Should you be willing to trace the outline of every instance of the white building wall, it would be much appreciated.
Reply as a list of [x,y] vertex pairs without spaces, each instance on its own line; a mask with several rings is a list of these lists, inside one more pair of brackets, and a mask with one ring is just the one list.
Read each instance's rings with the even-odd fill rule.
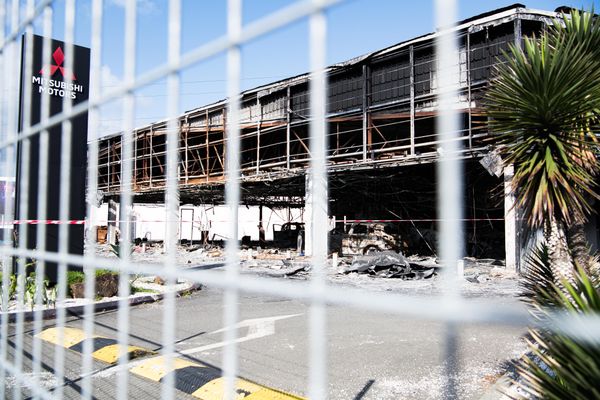
[[[226,206],[202,205],[204,206],[181,205],[180,210],[180,216],[178,232],[178,239],[200,240],[202,229],[209,229],[209,239],[222,240],[227,238],[227,227],[229,212]],[[134,204],[133,209],[133,218],[135,225],[134,238],[141,238],[148,237],[149,240],[164,240],[166,229],[165,221],[166,217],[164,205],[147,204]],[[238,215],[239,231],[238,241],[244,236],[250,236],[252,240],[258,241],[259,206],[240,206]],[[288,221],[288,209],[277,209],[273,210],[263,205],[263,224],[267,240],[273,240],[273,226],[282,224]],[[105,203],[93,210],[90,220],[93,226],[107,226],[107,216],[108,204]],[[291,209],[291,221],[302,222],[302,209]]]

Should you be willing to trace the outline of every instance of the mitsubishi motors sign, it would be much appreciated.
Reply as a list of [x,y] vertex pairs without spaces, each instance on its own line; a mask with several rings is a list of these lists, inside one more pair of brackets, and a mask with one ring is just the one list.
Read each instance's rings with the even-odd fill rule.
[[[65,59],[62,46],[57,46],[52,55],[53,63],[41,68],[37,76],[32,76],[32,83],[37,89],[39,94],[47,93],[53,96],[63,97],[67,97],[74,100],[78,95],[83,94],[84,89],[82,84],[77,83],[77,77],[72,71],[68,70],[63,66]],[[69,83],[62,80],[68,78],[72,81]]]
[[[88,112],[70,118],[71,125],[70,178],[68,182],[61,182],[62,159],[66,156],[64,152],[62,123],[48,128],[49,148],[48,161],[46,165],[40,165],[40,132],[30,138],[30,153],[28,159],[23,159],[22,146],[18,151],[18,157],[16,187],[16,220],[37,220],[40,171],[47,171],[47,203],[45,220],[59,220],[60,200],[60,192],[69,186],[70,193],[68,220],[84,220],[86,211],[85,197],[87,157]],[[20,127],[26,126],[23,118],[27,97],[31,105],[29,125],[34,126],[40,122],[42,113],[41,105],[43,96],[48,96],[49,116],[61,114],[65,99],[75,105],[88,99],[89,89],[90,49],[76,45],[68,46],[57,40],[50,40],[48,63],[43,63],[44,38],[36,35],[23,37],[20,106]],[[58,225],[46,225],[46,246],[42,250],[37,244],[37,225],[27,225],[27,248],[49,251],[58,251],[59,230]],[[84,225],[69,225],[69,253],[83,255]],[[28,203],[25,209],[19,209],[19,200],[24,181],[28,182]],[[47,274],[50,280],[56,280],[56,264],[47,263]],[[28,53],[28,46],[32,46],[32,70],[26,70],[25,58]],[[28,176],[22,176],[21,171],[25,162],[29,168]],[[22,225],[18,225],[17,230],[23,230]],[[68,69],[66,65],[72,65],[72,70]],[[27,85],[31,89],[25,93]]]

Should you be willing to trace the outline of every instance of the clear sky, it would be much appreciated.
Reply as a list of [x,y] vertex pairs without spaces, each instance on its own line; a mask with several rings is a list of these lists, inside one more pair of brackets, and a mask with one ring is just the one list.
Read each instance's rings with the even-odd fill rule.
[[[410,1],[404,0],[346,0],[328,11],[327,61],[331,64],[349,59],[424,34],[434,31],[433,0]],[[246,89],[308,71],[308,21],[304,19],[245,45],[242,50],[242,88]],[[166,62],[167,54],[167,0],[138,0],[138,39],[136,60],[138,73],[144,73]],[[182,0],[183,7],[182,28],[182,53],[222,36],[226,33],[226,0]],[[222,54],[182,72],[181,112],[225,98],[226,56]],[[102,67],[103,86],[107,89],[119,84],[122,78],[124,54],[124,0],[105,0]],[[141,126],[165,117],[165,82],[158,82],[138,92],[137,101],[136,126]],[[243,24],[256,21],[274,11],[291,4],[295,0],[243,0]],[[90,46],[91,0],[77,0],[76,44]],[[459,18],[462,19],[515,3],[508,0],[459,0]],[[530,0],[523,3],[530,8],[552,10],[561,5],[600,9],[600,0]],[[103,109],[101,134],[119,132],[122,121],[121,107],[117,102]],[[54,21],[54,38],[63,39],[63,0],[58,0],[56,6]]]

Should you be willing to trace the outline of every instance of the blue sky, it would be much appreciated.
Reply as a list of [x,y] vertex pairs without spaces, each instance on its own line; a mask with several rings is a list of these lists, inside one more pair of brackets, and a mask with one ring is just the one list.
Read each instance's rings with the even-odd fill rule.
[[[433,1],[379,0],[348,0],[328,11],[328,32],[327,45],[328,63],[340,62],[368,52],[374,51],[434,30]],[[242,49],[242,88],[247,89],[276,80],[306,72],[308,68],[308,20],[302,20],[247,44]],[[144,73],[166,62],[167,54],[167,0],[138,0],[138,24],[137,73]],[[226,31],[226,0],[182,0],[183,9],[182,26],[182,53],[222,36]],[[222,54],[183,71],[181,93],[181,112],[225,98],[226,56]],[[124,54],[124,0],[105,0],[102,65],[103,86],[107,89],[118,84],[122,78]],[[158,82],[137,93],[136,125],[140,126],[165,117],[165,82]],[[296,0],[244,0],[243,23],[256,21],[272,12],[289,5]],[[90,0],[77,0],[76,44],[90,46]],[[462,19],[515,3],[512,1],[490,0],[486,1],[459,1],[459,18]],[[600,9],[600,0],[545,0],[524,1],[529,8],[552,10],[561,5]],[[103,109],[102,134],[113,133],[119,130],[122,120],[120,103],[116,102]],[[56,1],[53,37],[63,39],[63,0]]]

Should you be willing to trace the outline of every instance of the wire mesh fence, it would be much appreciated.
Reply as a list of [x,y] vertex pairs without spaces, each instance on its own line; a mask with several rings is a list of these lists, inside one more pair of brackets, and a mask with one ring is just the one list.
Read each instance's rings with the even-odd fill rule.
[[[33,33],[43,36],[42,65],[61,70],[63,88],[77,96],[74,59],[77,1],[4,1],[0,2],[1,135],[0,144],[4,190],[4,219],[17,223],[3,230],[2,263],[2,305],[7,307],[11,290],[15,292],[17,312],[1,311],[0,382],[17,381],[12,390],[1,390],[0,398],[22,398],[25,392],[35,398],[64,398],[66,386],[76,385],[80,396],[87,399],[99,397],[94,378],[97,346],[95,305],[91,301],[84,304],[81,316],[80,374],[76,381],[66,377],[68,344],[72,334],[66,307],[56,307],[50,350],[42,345],[49,325],[44,322],[46,303],[65,301],[68,291],[68,271],[77,265],[84,272],[84,298],[95,298],[96,274],[100,267],[119,274],[114,367],[116,372],[114,395],[121,400],[129,397],[131,357],[131,276],[158,275],[170,286],[182,278],[223,290],[224,350],[221,363],[224,399],[238,398],[240,368],[236,326],[240,318],[240,293],[254,293],[303,301],[310,304],[305,395],[312,399],[328,398],[327,307],[333,305],[443,323],[445,379],[439,390],[444,398],[458,398],[456,372],[461,368],[457,345],[460,323],[478,323],[526,326],[532,322],[523,309],[489,302],[473,302],[460,296],[457,268],[445,268],[442,278],[445,283],[443,295],[417,296],[363,290],[329,285],[326,277],[328,230],[328,147],[326,54],[327,32],[327,11],[341,1],[335,0],[301,0],[248,24],[242,24],[242,0],[227,1],[227,34],[182,53],[182,0],[168,0],[168,60],[140,74],[136,61],[138,1],[124,1],[124,59],[122,84],[102,91],[102,58],[105,51],[103,37],[108,25],[103,12],[103,0],[92,0],[89,7],[91,56],[89,98],[77,102],[69,95],[62,96],[59,112],[51,107],[52,92],[43,90],[40,105],[33,105],[29,95],[37,82],[27,78],[19,85],[20,70],[35,75]],[[217,55],[226,54],[227,87],[224,172],[229,238],[238,238],[238,212],[241,200],[241,46],[300,20],[309,20],[309,142],[305,205],[307,246],[312,247],[310,280],[306,282],[276,280],[240,274],[238,240],[226,240],[224,272],[178,268],[176,250],[180,200],[180,105],[183,70]],[[32,225],[18,220],[37,221],[87,221],[92,214],[99,181],[101,107],[117,99],[122,101],[122,126],[118,188],[121,209],[130,210],[133,203],[135,167],[136,91],[166,79],[167,112],[164,156],[165,254],[160,264],[134,262],[131,257],[133,235],[130,224],[124,223],[118,258],[98,258],[95,249],[95,233],[89,223],[86,227],[86,252],[70,252],[69,236],[79,234],[66,223]],[[441,221],[440,256],[448,266],[458,266],[463,245],[461,192],[463,188],[460,141],[463,133],[454,104],[461,92],[460,32],[450,29],[436,33],[437,75],[436,101],[439,113],[435,130],[438,144],[438,214]],[[73,218],[72,182],[74,177],[72,144],[76,117],[87,115],[87,139],[85,179],[86,216],[81,219]],[[162,357],[164,371],[171,371],[182,362],[176,347],[178,307],[175,291],[164,292],[162,313],[160,320],[161,337],[156,356]],[[599,321],[562,318],[558,329],[597,342],[600,332]],[[436,26],[451,27],[457,21],[456,1],[435,1]],[[60,165],[59,188],[56,220],[48,215],[49,191],[55,173],[47,165]],[[160,398],[178,397],[177,375],[162,375]],[[65,23],[59,28],[64,37],[64,59],[52,58],[55,47],[51,40],[57,19]],[[52,299],[41,289],[49,269],[56,270],[56,289]],[[54,142],[58,134],[62,148],[59,158],[50,164]],[[50,249],[46,240],[50,228],[57,235],[57,248]],[[50,370],[53,377],[51,386],[42,385],[41,377]],[[32,307],[32,322],[26,321],[26,311]],[[33,167],[29,160],[39,156],[39,163]],[[19,277],[11,283],[12,273]],[[33,271],[32,281],[25,279]]]

